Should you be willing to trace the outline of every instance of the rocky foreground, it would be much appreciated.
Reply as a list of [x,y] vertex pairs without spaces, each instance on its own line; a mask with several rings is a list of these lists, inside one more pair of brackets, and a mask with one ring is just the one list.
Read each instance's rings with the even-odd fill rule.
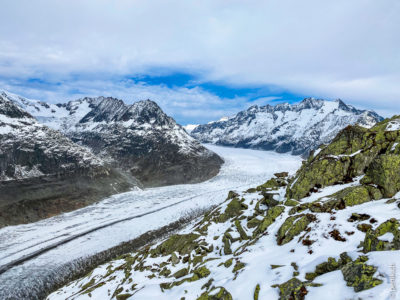
[[98,267],[85,277],[73,282],[50,295],[48,299],[273,299],[396,299],[396,266],[400,253],[400,116],[379,123],[370,129],[350,125],[339,133],[332,143],[315,151],[292,178],[286,173],[279,173],[262,185],[242,192],[230,192],[225,202],[206,214],[193,225],[183,231],[153,245],[147,246],[136,252],[124,255],[109,263]]

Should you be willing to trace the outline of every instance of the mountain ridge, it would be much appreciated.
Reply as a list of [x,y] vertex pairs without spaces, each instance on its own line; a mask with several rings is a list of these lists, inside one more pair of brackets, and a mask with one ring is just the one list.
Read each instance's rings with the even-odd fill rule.
[[283,103],[272,106],[268,104],[264,106],[252,106],[223,121],[217,121],[195,127],[190,134],[202,142],[228,146],[269,150],[274,150],[278,152],[290,152],[296,155],[301,154],[305,156],[321,144],[329,143],[339,131],[348,125],[358,123],[363,126],[370,127],[384,119],[372,111],[360,110],[350,105],[345,104],[342,100],[330,101],[312,98],[306,98],[298,104]]
[[41,101],[29,99],[3,91],[0,94],[29,112],[41,123],[61,132],[78,144],[89,147],[94,154],[109,162],[113,166],[129,172],[134,176],[145,186],[156,186],[185,183],[194,183],[206,180],[216,175],[223,161],[220,157],[203,146],[190,136],[186,132],[174,119],[164,113],[156,102],[149,100],[142,100],[129,105],[122,100],[112,97],[86,97],[60,104],[52,104]]

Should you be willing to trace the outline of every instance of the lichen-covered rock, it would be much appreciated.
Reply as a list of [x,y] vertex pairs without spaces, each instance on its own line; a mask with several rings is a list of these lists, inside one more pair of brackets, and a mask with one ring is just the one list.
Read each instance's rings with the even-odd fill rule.
[[380,156],[374,160],[368,168],[366,172],[366,176],[362,179],[362,183],[369,184],[375,184],[382,188],[384,197],[389,198],[394,196],[400,189],[400,155],[390,154],[386,154]]
[[347,283],[347,286],[350,286],[354,288],[355,292],[358,292],[375,287],[383,282],[382,280],[373,277],[377,269],[376,267],[369,265],[365,263],[368,259],[367,257],[361,255],[356,261],[346,264],[341,270],[344,278]]
[[199,235],[191,233],[182,235],[177,234],[173,235],[166,240],[151,251],[151,256],[154,257],[160,255],[169,255],[176,251],[182,255],[188,254],[197,247],[198,243],[194,242],[198,237],[199,239]]
[[282,284],[278,285],[280,293],[280,300],[303,300],[307,294],[308,292],[306,288],[306,286],[303,282],[296,278],[293,278],[288,281]]
[[263,220],[256,229],[253,234],[253,236],[265,232],[265,231],[275,220],[277,218],[282,214],[285,208],[283,207],[285,206],[276,206],[269,209],[268,209],[266,217]]
[[215,216],[213,219],[214,220],[221,223],[226,222],[228,219],[239,216],[244,212],[242,211],[248,208],[248,207],[237,198],[233,198],[228,204],[224,212],[224,213]]
[[187,275],[188,274],[188,270],[187,268],[183,268],[179,270],[173,274],[173,277],[177,278],[177,279]]
[[[363,252],[366,253],[372,251],[399,250],[400,250],[400,230],[399,225],[400,227],[399,221],[395,219],[391,219],[381,224],[374,230],[368,230],[365,237],[363,244]],[[386,233],[393,233],[393,240],[385,240],[378,238]]]
[[284,179],[280,178],[272,178],[268,180],[268,181],[261,185],[257,187],[257,191],[275,190],[279,189],[279,188],[287,185],[287,183]]
[[240,235],[240,237],[242,240],[246,240],[249,239],[249,238],[241,225],[241,224],[239,220],[235,220],[235,225]]
[[217,287],[208,292],[204,292],[197,300],[232,300],[232,296],[231,295],[225,288],[221,287]]
[[256,300],[260,299],[259,298],[260,286],[258,283],[255,288],[254,293],[253,299]]
[[277,236],[277,241],[278,245],[282,245],[287,243],[291,241],[294,237],[298,235],[306,229],[310,223],[316,221],[316,216],[312,214],[299,214],[301,215],[292,216],[287,218],[279,229]]
[[384,120],[370,129],[366,129],[358,126],[349,126],[340,132],[333,141],[316,155],[311,155],[297,173],[292,183],[287,189],[287,198],[299,200],[322,187],[342,183],[350,182],[357,176],[367,174],[361,182],[364,184],[372,184],[377,185],[380,189],[368,190],[369,194],[372,199],[379,199],[383,197],[391,197],[400,190],[400,154],[395,152],[397,148],[393,148],[400,134],[400,131],[386,131],[387,123],[391,120]]
[[327,261],[317,265],[314,272],[306,273],[305,276],[306,279],[311,281],[315,279],[318,276],[325,274],[329,272],[335,271],[339,269],[348,263],[352,261],[350,257],[348,256],[346,252],[340,254],[340,258],[337,262],[335,258],[329,257]]

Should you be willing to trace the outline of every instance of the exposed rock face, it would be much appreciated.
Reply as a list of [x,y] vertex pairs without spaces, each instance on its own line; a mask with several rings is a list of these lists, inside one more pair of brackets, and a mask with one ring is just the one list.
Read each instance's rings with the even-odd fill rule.
[[246,110],[239,112],[236,116],[208,124],[196,126],[191,132],[192,136],[203,142],[238,147],[272,150],[279,152],[290,152],[295,155],[302,154],[307,156],[310,151],[316,149],[319,145],[329,143],[341,129],[350,124],[358,124],[365,127],[370,127],[384,119],[372,111],[359,110],[338,100],[334,102],[307,98],[300,103],[295,105],[285,103],[274,106],[267,105],[261,107],[253,106]]
[[134,178],[126,175],[112,168],[85,148],[76,144],[59,132],[40,124],[28,113],[9,100],[0,95],[0,225],[29,222],[81,207],[114,193],[126,191],[135,184]]
[[165,114],[155,102],[149,100],[136,102],[131,106],[126,106],[122,101],[105,99],[100,104],[76,124],[68,134],[72,140],[90,147],[96,154],[113,159],[113,164],[128,170],[146,186],[155,186],[182,183],[191,183],[203,181],[216,175],[223,161],[214,153],[204,147],[191,137],[170,117]]
[[85,98],[63,104],[55,105],[33,100],[29,100],[18,96],[3,92],[3,95],[29,112],[38,120],[49,127],[59,130],[76,142],[90,148],[94,153],[114,166],[125,170],[134,176],[145,186],[156,186],[183,183],[194,183],[206,180],[217,174],[223,161],[219,156],[207,149],[187,134],[185,130],[170,117],[165,114],[155,102],[149,100],[136,102],[132,105],[127,105],[121,100],[109,97]]
[[400,129],[392,130],[391,124],[400,118],[394,117],[379,123],[370,129],[363,128],[359,126],[348,126],[338,134],[331,144],[318,150],[310,155],[307,161],[297,173],[287,192],[287,197],[298,200],[308,195],[319,188],[335,184],[351,182],[357,176],[365,175],[361,181],[364,187],[358,187],[354,194],[341,192],[341,199],[347,198],[347,204],[374,199],[385,197],[393,197],[400,189]]

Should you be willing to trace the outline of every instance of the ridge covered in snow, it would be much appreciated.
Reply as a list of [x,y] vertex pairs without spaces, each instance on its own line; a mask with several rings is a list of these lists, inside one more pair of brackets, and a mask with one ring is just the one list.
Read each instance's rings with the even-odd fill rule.
[[229,146],[270,150],[275,150],[279,152],[290,152],[294,154],[306,154],[322,145],[330,142],[340,130],[349,125],[356,124],[369,128],[384,119],[374,112],[365,110],[359,110],[350,105],[346,105],[342,100],[329,101],[311,98],[306,98],[302,102],[293,105],[285,103],[274,106],[268,105],[259,107],[255,105],[244,111],[239,112],[236,116],[198,126],[191,131],[191,135],[202,142]]
[[147,186],[153,186],[204,181],[216,175],[223,161],[216,154],[202,146],[198,141],[194,139],[172,118],[165,114],[155,102],[150,100],[139,101],[129,105],[125,104],[122,100],[111,97],[87,97],[61,104],[51,104],[36,100],[32,100],[3,91],[0,95],[24,109],[43,124],[60,131],[77,143],[91,149],[93,153],[101,157],[116,167],[121,168],[129,172]]
[[125,191],[134,185],[134,179],[130,179],[113,169],[102,159],[94,154],[90,150],[75,143],[60,132],[41,124],[27,112],[0,94],[0,218],[0,228],[6,224],[15,224],[37,220],[60,212],[78,208],[111,194]]

